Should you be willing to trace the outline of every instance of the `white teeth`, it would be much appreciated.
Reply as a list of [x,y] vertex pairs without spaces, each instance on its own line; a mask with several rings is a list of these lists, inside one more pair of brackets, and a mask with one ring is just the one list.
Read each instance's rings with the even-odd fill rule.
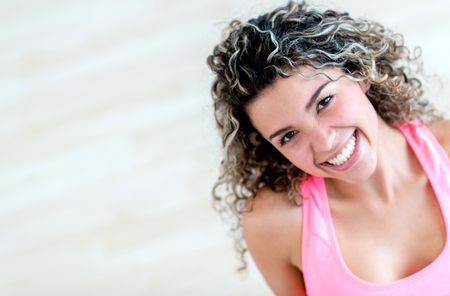
[[347,144],[337,156],[327,161],[330,164],[337,166],[341,165],[347,161],[353,153],[355,148],[356,139],[355,135],[353,135]]

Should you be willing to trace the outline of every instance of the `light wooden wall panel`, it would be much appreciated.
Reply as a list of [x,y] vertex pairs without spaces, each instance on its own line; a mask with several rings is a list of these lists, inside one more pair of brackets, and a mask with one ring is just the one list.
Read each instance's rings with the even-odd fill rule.
[[[277,1],[149,1],[141,0],[59,1],[1,0],[0,6],[0,294],[8,295],[272,295],[254,266],[250,264],[250,277],[244,281],[232,271],[238,264],[222,223],[211,207],[210,188],[217,174],[219,140],[214,129],[209,93],[212,76],[206,66],[206,57],[218,41],[222,27],[233,17],[246,17],[274,6]],[[350,10],[356,16],[365,16],[381,21],[404,33],[409,44],[422,45],[427,69],[441,77],[441,90],[433,86],[430,97],[441,109],[448,110],[450,73],[448,59],[450,44],[448,36],[450,4],[436,0],[425,3],[410,1],[323,1],[319,4]]]

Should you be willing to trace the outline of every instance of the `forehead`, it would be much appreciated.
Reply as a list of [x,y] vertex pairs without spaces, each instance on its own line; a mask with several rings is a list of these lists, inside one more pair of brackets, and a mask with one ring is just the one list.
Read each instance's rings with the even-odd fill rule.
[[267,87],[247,106],[246,110],[250,118],[257,129],[261,125],[260,121],[267,122],[269,114],[271,118],[282,117],[286,117],[290,110],[296,109],[301,106],[306,106],[310,98],[317,89],[325,83],[338,79],[344,75],[342,71],[336,68],[330,68],[317,70],[310,67],[299,67],[298,73],[286,78],[278,77],[271,85]]
[[257,96],[253,102],[258,102],[260,98],[269,97],[285,96],[295,92],[295,95],[305,94],[303,95],[311,94],[321,85],[326,82],[334,81],[346,75],[343,71],[337,68],[333,68],[315,69],[309,66],[304,66],[299,68],[289,77],[277,77],[273,83],[267,87]]

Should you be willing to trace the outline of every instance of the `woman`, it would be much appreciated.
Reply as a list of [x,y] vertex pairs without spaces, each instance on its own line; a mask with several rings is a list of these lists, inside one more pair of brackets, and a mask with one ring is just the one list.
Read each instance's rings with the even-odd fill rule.
[[216,120],[223,139],[225,155],[221,165],[222,173],[214,189],[215,207],[232,225],[236,247],[246,267],[243,257],[247,247],[271,289],[279,295],[450,295],[450,246],[447,242],[450,217],[450,122],[439,118],[424,98],[420,76],[420,60],[410,54],[401,37],[377,23],[361,19],[353,19],[347,14],[329,10],[320,12],[303,3],[291,3],[247,22],[232,21],[224,38],[207,61],[216,76],[212,90]]

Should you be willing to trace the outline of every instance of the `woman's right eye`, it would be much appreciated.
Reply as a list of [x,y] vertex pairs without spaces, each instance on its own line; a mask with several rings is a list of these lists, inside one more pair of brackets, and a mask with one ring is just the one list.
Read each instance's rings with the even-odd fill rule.
[[331,95],[329,95],[327,96],[318,102],[316,109],[317,109],[317,112],[319,112],[326,107],[330,103],[333,98],[333,96]]
[[298,132],[296,131],[290,131],[288,132],[284,135],[281,137],[280,142],[280,146],[282,146],[291,140]]

